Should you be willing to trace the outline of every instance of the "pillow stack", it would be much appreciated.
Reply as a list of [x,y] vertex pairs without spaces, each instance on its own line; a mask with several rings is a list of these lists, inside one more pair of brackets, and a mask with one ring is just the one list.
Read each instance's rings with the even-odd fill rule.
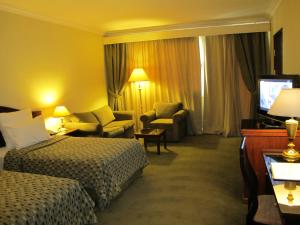
[[32,119],[32,115],[31,110],[27,109],[8,113],[0,113],[0,130],[3,136],[4,140],[6,144],[6,149],[9,150],[16,149],[20,149],[37,143],[46,140],[50,139],[50,136],[45,127],[44,120],[42,116],[38,116]]

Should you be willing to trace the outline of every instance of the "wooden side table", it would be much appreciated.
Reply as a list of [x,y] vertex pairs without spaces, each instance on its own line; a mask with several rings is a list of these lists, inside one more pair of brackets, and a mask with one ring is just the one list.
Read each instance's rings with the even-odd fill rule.
[[164,129],[143,129],[134,133],[136,139],[143,138],[144,140],[144,146],[147,151],[147,141],[151,140],[155,140],[155,141],[157,145],[157,154],[160,155],[160,148],[161,140],[163,137],[164,146],[165,150],[167,148],[166,137],[166,130]]
[[76,133],[80,130],[76,129],[65,129],[67,130],[60,131],[52,135],[58,135],[59,136],[63,135],[76,136]]

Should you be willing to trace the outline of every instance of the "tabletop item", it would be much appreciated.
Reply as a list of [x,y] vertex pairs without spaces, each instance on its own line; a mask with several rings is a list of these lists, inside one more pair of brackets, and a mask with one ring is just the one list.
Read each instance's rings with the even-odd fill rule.
[[295,150],[295,146],[294,141],[297,132],[298,122],[297,120],[293,119],[293,117],[300,117],[300,88],[294,88],[290,89],[283,89],[275,100],[275,101],[268,112],[268,114],[279,116],[290,117],[292,118],[288,120],[285,122],[289,140],[288,147],[288,148],[283,151],[282,154],[285,159],[290,162],[296,161],[296,160],[300,158],[300,156],[299,152]]

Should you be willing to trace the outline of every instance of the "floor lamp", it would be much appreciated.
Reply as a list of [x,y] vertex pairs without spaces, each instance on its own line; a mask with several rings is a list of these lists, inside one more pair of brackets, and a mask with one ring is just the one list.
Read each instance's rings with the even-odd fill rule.
[[146,81],[149,81],[149,79],[143,68],[135,68],[132,72],[129,79],[129,82],[134,82],[138,84],[139,97],[140,105],[140,111],[141,115],[143,113],[142,96],[142,87],[143,89],[142,83]]

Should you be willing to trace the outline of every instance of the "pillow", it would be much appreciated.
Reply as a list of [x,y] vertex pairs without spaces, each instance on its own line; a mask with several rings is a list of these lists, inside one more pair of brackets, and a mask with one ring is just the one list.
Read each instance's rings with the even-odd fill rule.
[[97,118],[99,122],[100,122],[102,126],[106,126],[109,123],[115,120],[115,116],[114,116],[113,112],[109,106],[106,106],[102,107],[94,111],[93,112],[93,113]]
[[45,123],[43,118],[42,116],[38,116],[36,117],[30,121],[25,122],[21,124],[18,123],[5,126],[4,127],[5,132],[9,135],[9,137],[13,142],[14,146],[16,149],[20,149],[40,142],[46,140],[50,139],[50,136],[48,132],[45,127]]
[[0,130],[1,132],[6,145],[6,149],[10,150],[14,148],[15,148],[13,141],[11,140],[9,136],[6,132],[3,127],[5,126],[9,126],[13,124],[20,123],[28,122],[32,120],[32,114],[30,109],[25,109],[23,110],[16,111],[14,112],[4,113],[0,113]]
[[159,118],[171,118],[173,114],[177,112],[181,103],[156,103],[154,106],[154,108],[156,112],[156,117]]
[[73,119],[72,118],[72,122],[78,122],[93,123],[99,123],[97,119],[93,113],[91,112],[85,112],[81,113],[73,113],[73,116],[79,121],[77,121]]

